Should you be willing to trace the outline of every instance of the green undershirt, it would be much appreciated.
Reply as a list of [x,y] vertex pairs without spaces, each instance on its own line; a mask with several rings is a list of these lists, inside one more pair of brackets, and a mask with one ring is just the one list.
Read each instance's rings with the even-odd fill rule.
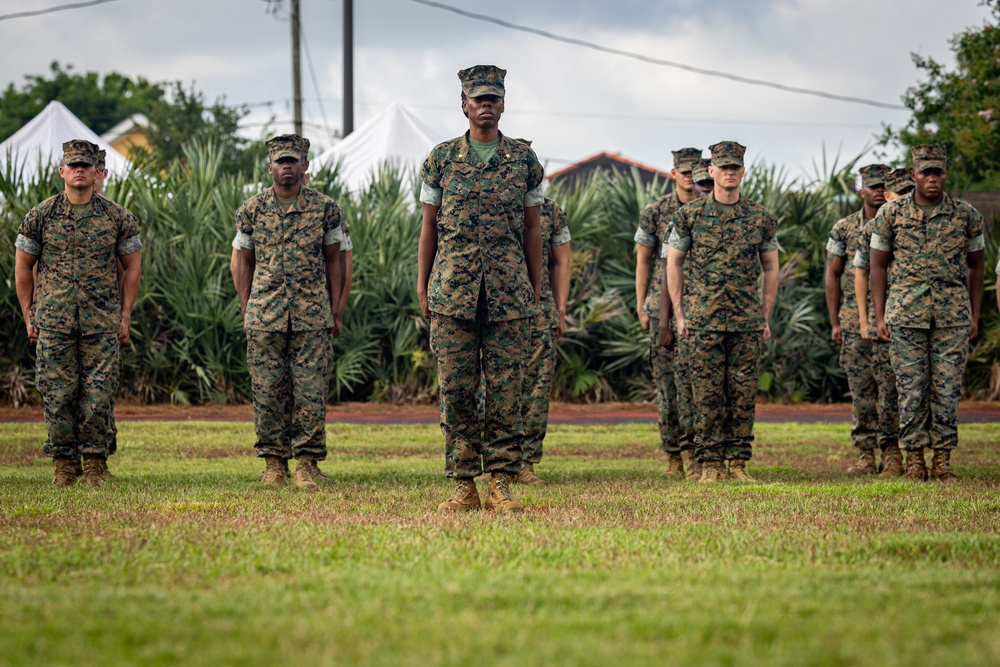
[[939,204],[929,205],[921,205],[917,204],[918,208],[922,211],[925,217],[929,219],[935,214],[938,208]]
[[89,202],[84,204],[71,204],[76,213],[78,217],[82,217],[86,211],[89,206]]
[[296,201],[297,197],[286,199],[277,197],[279,203],[283,209],[283,212],[287,213],[292,207]]
[[470,139],[470,143],[474,152],[484,164],[490,160],[495,153],[499,145],[500,140],[498,136],[497,140],[490,142],[478,142]]
[[728,217],[733,211],[737,206],[737,204],[724,204],[717,201],[716,200],[715,205],[720,209],[723,216]]

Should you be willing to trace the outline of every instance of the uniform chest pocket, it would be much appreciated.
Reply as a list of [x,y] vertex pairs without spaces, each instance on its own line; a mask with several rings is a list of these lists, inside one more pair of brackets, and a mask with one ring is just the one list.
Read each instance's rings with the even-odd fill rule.
[[724,234],[719,221],[712,219],[704,219],[697,222],[692,229],[692,247],[708,250],[715,250],[721,248],[725,241]]
[[451,197],[463,200],[468,198],[472,191],[472,187],[470,182],[464,178],[451,178],[444,189],[445,198]]
[[317,216],[298,216],[298,220],[292,220],[291,229],[291,239],[295,246],[299,248],[314,248],[318,249],[322,247],[324,234],[322,220]]
[[922,229],[906,227],[899,230],[896,234],[894,246],[897,250],[918,252],[923,246],[925,236]]

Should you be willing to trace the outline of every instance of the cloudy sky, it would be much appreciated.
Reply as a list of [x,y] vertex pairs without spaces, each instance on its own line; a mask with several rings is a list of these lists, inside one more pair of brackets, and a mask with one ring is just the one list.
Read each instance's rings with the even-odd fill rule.
[[[850,159],[872,145],[884,122],[898,126],[908,118],[906,112],[789,93],[660,66],[575,46],[481,22],[406,0],[355,0],[355,127],[397,100],[448,139],[468,127],[459,107],[458,69],[483,62],[507,68],[507,109],[500,126],[508,135],[529,138],[550,171],[597,152],[610,151],[662,168],[670,168],[670,149],[734,139],[748,146],[748,158],[782,164],[794,175],[809,175],[824,157]],[[949,39],[965,28],[982,24],[989,12],[975,0],[718,0],[709,3],[686,0],[442,0],[469,11],[622,50],[742,76],[894,104],[919,77],[909,54],[916,52],[952,64]],[[272,16],[265,0],[118,0],[101,5],[35,17],[0,21],[0,85],[21,85],[26,74],[43,74],[54,59],[81,71],[116,72],[194,84],[209,97],[253,105],[245,130],[257,136],[272,115],[276,132],[291,130],[290,28],[286,11]],[[303,53],[303,91],[307,132],[317,145],[330,144],[325,132],[342,127],[342,0],[301,0],[306,49]],[[2,0],[0,15],[67,4],[71,0]]]

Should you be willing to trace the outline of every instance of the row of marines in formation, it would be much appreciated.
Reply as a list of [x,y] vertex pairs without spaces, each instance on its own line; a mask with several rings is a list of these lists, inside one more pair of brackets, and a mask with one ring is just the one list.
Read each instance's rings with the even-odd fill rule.
[[[455,485],[440,511],[465,511],[484,506],[509,513],[523,510],[510,491],[514,482],[543,486],[533,467],[541,461],[555,360],[554,341],[564,332],[570,276],[569,232],[564,212],[542,194],[543,170],[528,141],[506,137],[497,127],[505,106],[504,69],[480,65],[460,71],[461,107],[470,127],[464,135],[434,147],[421,169],[422,224],[418,250],[417,293],[437,362],[446,475]],[[712,145],[710,161],[693,148],[674,152],[675,191],[645,208],[637,232],[636,294],[641,325],[651,333],[651,361],[660,407],[661,445],[668,457],[667,475],[685,476],[683,451],[689,451],[686,476],[707,483],[725,479],[748,482],[759,363],[778,286],[778,219],[740,193],[745,148],[732,140]],[[882,343],[855,341],[847,290],[833,320],[856,402],[854,435],[863,455],[858,471],[874,471],[873,449],[882,445],[884,470],[893,470],[892,440],[871,424],[858,381],[887,347],[900,395],[901,442],[909,453],[907,466],[927,477],[921,449],[934,448],[933,476],[950,480],[949,455],[954,446],[958,393],[968,338],[975,335],[983,277],[983,220],[971,207],[943,193],[945,166],[942,146],[914,148],[915,192],[879,209],[885,168],[862,169],[865,210],[837,224],[831,234],[829,276],[840,277],[848,256],[867,273],[871,296],[861,298]],[[267,141],[272,187],[242,204],[236,215],[231,268],[244,319],[258,456],[265,460],[261,484],[314,489],[327,479],[316,464],[326,458],[325,401],[333,360],[332,339],[340,333],[350,282],[350,236],[341,210],[332,199],[307,187],[309,141],[296,135],[282,135]],[[37,372],[48,435],[44,451],[55,459],[55,486],[99,486],[110,479],[106,458],[115,451],[113,405],[141,271],[141,245],[136,217],[99,193],[105,172],[97,146],[78,139],[66,143],[60,172],[66,189],[28,212],[17,234],[16,284],[29,338],[37,344]],[[893,411],[887,395],[873,410],[889,425]],[[488,496],[481,502],[474,478],[490,473]],[[836,279],[827,294],[839,304]]]

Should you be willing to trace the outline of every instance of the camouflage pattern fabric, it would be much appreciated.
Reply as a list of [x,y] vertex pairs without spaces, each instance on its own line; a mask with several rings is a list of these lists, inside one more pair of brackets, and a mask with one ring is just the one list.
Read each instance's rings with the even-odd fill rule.
[[103,156],[104,151],[100,150],[98,146],[86,140],[77,139],[67,141],[62,144],[63,156],[61,163],[63,165],[80,164],[87,164],[96,166]]
[[108,425],[113,408],[113,397],[119,383],[119,363],[120,349],[116,333],[100,333],[82,336],[74,332],[69,334],[40,328],[36,352],[36,385],[42,395],[44,416],[48,434],[44,454],[53,457],[75,457],[81,455],[94,455],[107,458],[109,452]]
[[634,239],[636,243],[652,250],[653,266],[643,310],[644,314],[652,318],[659,316],[660,298],[662,282],[663,262],[657,261],[666,245],[672,230],[670,225],[673,214],[683,205],[675,192],[655,200],[647,205],[641,215]]
[[255,453],[258,457],[273,456],[286,459],[303,456],[319,461],[325,459],[327,454],[325,430],[326,401],[333,355],[332,337],[327,330],[286,331],[280,332],[247,329],[247,361],[252,387],[256,439]]
[[[658,411],[658,423],[661,449],[666,453],[673,453],[681,451],[683,432],[680,424],[678,404],[678,393],[674,369],[675,351],[662,347],[658,343],[660,320],[651,318],[649,330],[650,338],[650,369],[657,395]],[[662,325],[672,326],[672,322]]]
[[490,95],[505,97],[505,86],[504,81],[507,70],[491,65],[477,65],[459,71],[457,75],[461,82],[462,90],[468,97],[476,97]]
[[535,464],[541,461],[543,454],[543,443],[547,430],[552,380],[556,365],[555,340],[555,330],[539,318],[531,318],[531,341],[523,372],[523,382],[521,394],[521,405],[524,435],[521,448],[523,460]]
[[690,335],[690,349],[692,353],[689,362],[694,411],[695,456],[698,461],[749,460],[752,455],[753,430],[762,341],[760,332],[728,332],[701,330],[691,330]]
[[544,171],[528,143],[509,138],[501,133],[497,150],[486,164],[481,163],[472,148],[467,134],[436,146],[423,164],[421,202],[440,207],[437,220],[438,245],[428,284],[428,304],[431,311],[438,314],[472,321],[477,319],[481,286],[485,284],[486,313],[489,323],[527,318],[538,314],[533,291],[525,266],[524,245],[524,208],[542,205],[540,189]]
[[967,257],[969,253],[985,249],[983,217],[971,206],[949,194],[945,194],[931,217],[926,216],[916,204],[911,194],[884,204],[876,217],[871,234],[871,248],[893,253],[893,266],[885,310],[886,323],[898,327],[917,328],[970,326],[971,322],[971,307],[967,286],[968,274]]
[[328,196],[303,186],[298,196],[289,210],[285,213],[272,188],[244,202],[236,214],[236,241],[242,249],[254,249],[256,260],[251,291],[245,314],[245,328],[249,330],[286,332],[290,324],[292,331],[326,330],[335,326],[327,285],[326,266],[323,247],[344,241],[341,226],[343,215],[336,203]]
[[[525,347],[530,338],[530,318],[493,321],[487,319],[486,302],[483,298],[474,321],[432,313],[430,332],[431,347],[437,359],[440,394],[440,422],[445,441],[446,476],[454,478],[473,478],[484,471],[517,473],[522,457],[521,445],[524,435],[521,400]],[[485,379],[484,418],[480,421],[477,409],[476,392],[482,375]]]
[[863,209],[836,222],[830,232],[827,244],[827,252],[835,256],[844,258],[844,268],[841,278],[841,300],[839,314],[839,322],[843,331],[857,334],[861,332],[854,284],[855,274],[854,259],[861,248],[864,237],[863,230],[865,222]]
[[847,376],[852,399],[852,422],[851,435],[853,446],[863,450],[874,450],[878,444],[876,433],[879,420],[877,407],[878,393],[873,371],[873,343],[861,337],[860,334],[844,331],[839,358],[840,365]]
[[899,446],[908,451],[919,451],[923,448],[954,449],[958,444],[958,405],[961,394],[962,377],[969,350],[969,326],[923,328],[891,326],[892,340],[889,347],[898,390],[899,410]]
[[708,147],[711,153],[711,165],[718,166],[725,166],[730,165],[744,167],[744,158],[746,147],[734,141],[722,141]]
[[677,337],[673,361],[674,378],[677,392],[677,410],[681,433],[680,444],[680,451],[693,450],[695,445],[694,412],[690,372],[691,344],[691,337],[684,339]]
[[877,340],[871,342],[872,348],[872,371],[877,389],[877,410],[878,414],[877,439],[879,448],[884,450],[890,447],[898,445],[899,435],[899,407],[896,382],[891,360],[890,349],[890,343]]
[[548,270],[552,249],[570,242],[571,238],[566,216],[562,209],[551,199],[545,198],[542,204],[540,212],[540,222],[542,241],[542,261],[541,290],[538,308],[539,314],[536,319],[544,321],[548,327],[559,328],[558,314]]
[[[853,265],[855,269],[859,268],[870,271],[870,240],[877,216],[867,222],[863,226],[858,248],[854,256]],[[867,329],[867,337],[872,340],[878,340],[877,322],[871,290],[869,288],[867,303],[868,324]],[[887,269],[887,288],[892,282],[892,262],[890,257],[890,263]]]
[[29,211],[20,225],[15,243],[18,249],[38,257],[37,290],[30,315],[32,323],[38,328],[67,334],[73,332],[81,336],[117,332],[121,322],[121,307],[116,275],[117,257],[141,250],[137,220],[132,213],[101,195],[94,195],[86,210],[79,216],[63,192],[46,200]]

